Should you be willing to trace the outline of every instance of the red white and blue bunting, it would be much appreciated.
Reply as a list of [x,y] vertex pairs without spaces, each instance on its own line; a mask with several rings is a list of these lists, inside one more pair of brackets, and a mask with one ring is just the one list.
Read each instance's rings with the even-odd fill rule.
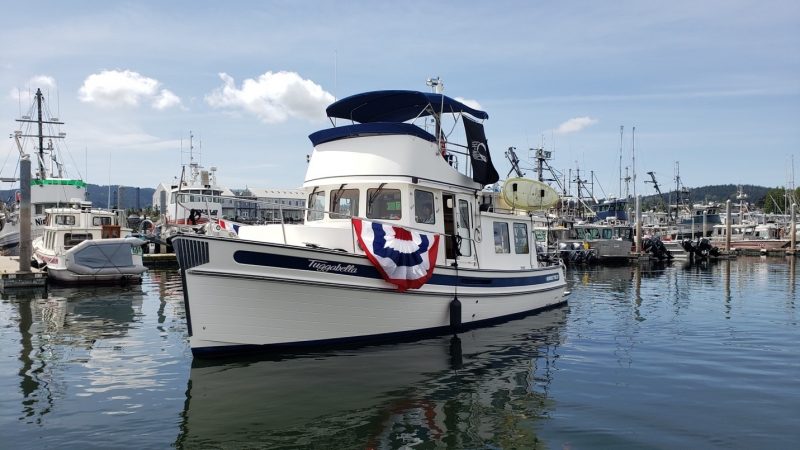
[[439,235],[433,234],[426,234],[394,226],[353,218],[352,222],[358,240],[367,257],[383,276],[384,280],[395,285],[400,292],[421,287],[431,278],[436,261],[439,243]]
[[234,233],[238,235],[239,227],[240,229],[240,224],[226,220],[220,219],[219,218],[218,223],[221,228]]

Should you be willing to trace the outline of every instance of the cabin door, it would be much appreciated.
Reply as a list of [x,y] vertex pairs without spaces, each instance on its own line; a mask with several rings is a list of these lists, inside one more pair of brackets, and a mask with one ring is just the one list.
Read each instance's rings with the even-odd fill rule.
[[469,197],[446,193],[443,196],[443,204],[445,236],[445,255],[447,260],[454,260],[457,256],[460,262],[474,261],[474,256],[472,240],[472,206]]

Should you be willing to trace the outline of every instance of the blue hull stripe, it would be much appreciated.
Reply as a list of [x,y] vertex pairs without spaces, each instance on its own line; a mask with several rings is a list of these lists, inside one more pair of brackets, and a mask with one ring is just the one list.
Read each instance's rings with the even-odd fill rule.
[[[349,264],[326,260],[239,250],[234,252],[233,258],[235,262],[242,264],[300,270],[326,272],[372,279],[383,279],[376,268],[371,265]],[[560,279],[560,275],[556,273],[537,275],[527,275],[508,278],[496,278],[497,272],[490,272],[484,277],[446,275],[434,273],[432,277],[427,284],[449,286],[455,285],[477,287],[491,287],[496,288],[503,287],[526,286],[549,283]]]

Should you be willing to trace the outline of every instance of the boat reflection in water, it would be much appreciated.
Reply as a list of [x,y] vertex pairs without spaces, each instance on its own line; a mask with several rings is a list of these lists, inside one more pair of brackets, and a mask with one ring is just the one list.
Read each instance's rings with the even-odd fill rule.
[[191,369],[181,434],[176,445],[185,448],[254,445],[267,447],[290,446],[330,448],[397,448],[419,444],[460,448],[481,447],[490,444],[506,448],[534,448],[538,446],[532,422],[548,413],[548,388],[557,359],[569,308],[561,307],[492,327],[478,329],[453,337],[444,337],[390,345],[381,345],[318,353],[243,360],[195,360]]
[[69,401],[67,391],[75,389],[75,374],[68,370],[69,363],[75,360],[81,361],[88,371],[80,376],[80,384],[88,393],[104,384],[121,384],[120,379],[107,372],[111,367],[98,352],[99,343],[124,337],[133,325],[135,316],[140,313],[143,299],[141,288],[136,285],[122,290],[114,287],[96,288],[85,287],[36,292],[22,296],[3,295],[3,300],[11,300],[18,310],[19,352],[20,399],[22,404],[19,420],[23,423],[41,423],[45,415],[59,409],[56,404]]

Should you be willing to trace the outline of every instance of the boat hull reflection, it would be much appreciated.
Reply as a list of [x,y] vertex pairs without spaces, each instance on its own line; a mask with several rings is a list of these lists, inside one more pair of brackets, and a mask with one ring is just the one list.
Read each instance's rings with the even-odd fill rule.
[[[443,445],[456,439],[459,447],[478,445],[481,441],[470,442],[469,432],[465,436],[462,424],[464,415],[479,415],[474,420],[486,421],[484,434],[496,430],[496,440],[506,434],[509,420],[521,423],[542,413],[546,407],[547,387],[562,339],[568,308],[561,307],[491,327],[473,330],[458,337],[450,336],[412,342],[297,355],[271,356],[267,359],[195,361],[191,369],[182,432],[177,443],[180,448],[244,444],[324,446],[328,448],[355,447],[395,448],[419,441]],[[497,410],[521,400],[531,411],[501,420]],[[532,448],[536,440],[527,424],[517,435],[523,447]]]

